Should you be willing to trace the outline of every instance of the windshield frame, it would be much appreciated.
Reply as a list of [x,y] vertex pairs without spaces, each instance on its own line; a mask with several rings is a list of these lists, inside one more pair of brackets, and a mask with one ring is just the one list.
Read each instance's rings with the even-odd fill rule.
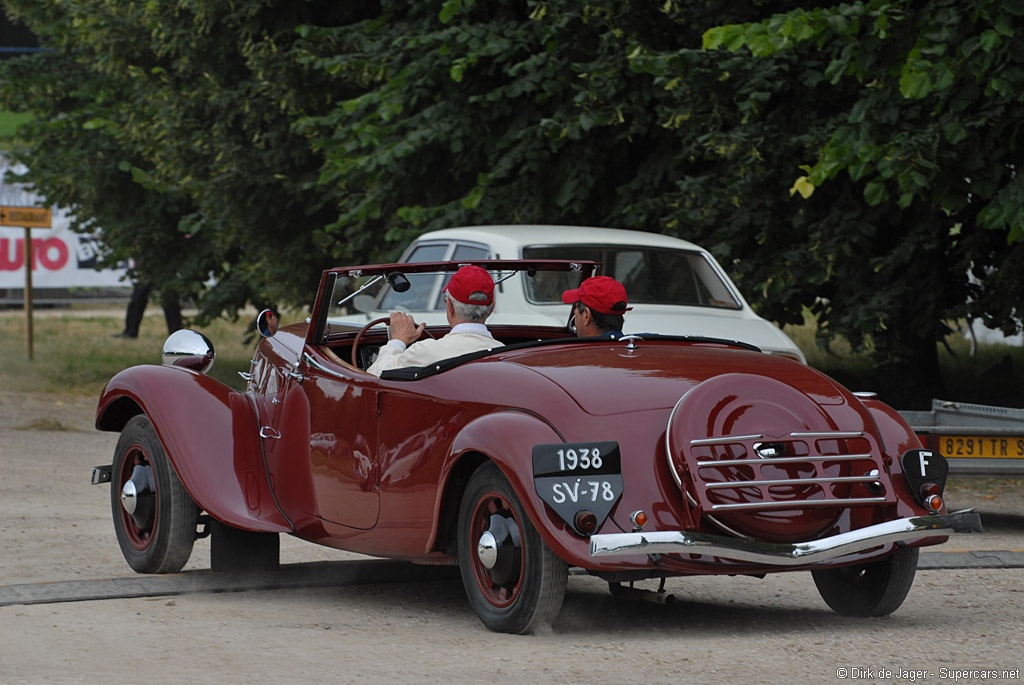
[[[331,310],[341,299],[336,289],[343,279],[367,279],[377,276],[388,276],[394,273],[411,274],[439,273],[444,274],[453,273],[463,266],[472,265],[478,266],[492,273],[497,281],[521,272],[525,278],[529,271],[555,271],[578,272],[585,278],[600,274],[601,264],[587,260],[544,259],[526,260],[481,260],[434,262],[402,263],[348,267],[338,267],[327,270],[323,273],[306,339],[306,344],[317,345],[326,344],[331,332]],[[346,322],[345,328],[352,330],[352,324]],[[388,283],[385,288],[392,287]]]

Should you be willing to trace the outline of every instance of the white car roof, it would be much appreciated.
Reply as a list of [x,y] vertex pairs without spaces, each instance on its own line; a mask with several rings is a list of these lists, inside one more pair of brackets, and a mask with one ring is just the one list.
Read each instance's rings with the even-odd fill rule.
[[[519,249],[524,246],[569,244],[632,245],[692,250],[707,252],[696,244],[674,237],[641,231],[608,228],[552,225],[497,225],[493,226],[465,227],[443,229],[422,234],[416,241],[420,242],[435,239],[454,239],[487,243],[497,249],[501,258],[515,258],[519,256]],[[501,252],[515,252],[507,255]]]

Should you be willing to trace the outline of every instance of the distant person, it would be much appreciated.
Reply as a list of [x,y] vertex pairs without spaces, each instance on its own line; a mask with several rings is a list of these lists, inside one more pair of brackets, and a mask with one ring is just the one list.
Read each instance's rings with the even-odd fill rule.
[[585,279],[578,288],[564,291],[562,295],[562,302],[571,305],[575,328],[578,337],[608,337],[615,339],[623,337],[624,313],[633,309],[628,306],[626,290],[621,283],[611,277],[599,276]]
[[491,334],[484,323],[494,309],[494,283],[489,273],[481,267],[469,265],[461,268],[454,274],[445,289],[446,315],[452,330],[442,338],[418,340],[425,328],[425,324],[416,324],[410,315],[400,312],[390,313],[391,340],[381,347],[376,360],[367,371],[378,376],[384,371],[404,367],[423,366],[445,359],[468,353],[503,346]]
[[[125,327],[123,331],[112,336],[116,338],[127,338],[134,339],[138,337],[139,330],[153,285],[151,281],[139,281],[134,286],[126,312]],[[172,291],[161,291],[161,301],[169,334],[183,328],[183,323],[179,300],[176,293]]]

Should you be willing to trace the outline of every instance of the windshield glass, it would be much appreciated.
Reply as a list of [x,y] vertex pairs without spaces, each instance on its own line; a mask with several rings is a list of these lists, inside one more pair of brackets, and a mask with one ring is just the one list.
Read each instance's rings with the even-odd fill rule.
[[[647,247],[625,246],[558,245],[554,246],[528,246],[523,249],[523,259],[574,259],[598,261],[604,263],[603,274],[619,280],[625,286],[630,304],[660,304],[698,306],[731,309],[742,308],[730,288],[720,277],[709,260],[700,252]],[[567,289],[578,287],[580,275],[561,272],[546,272],[526,281],[527,300],[538,304],[561,303],[561,293]]]
[[[374,291],[380,299],[374,308],[383,311],[427,311],[444,309],[443,289],[451,275],[431,274],[410,274],[409,279],[413,286],[402,294],[389,289],[380,296],[380,290]],[[488,259],[489,253],[485,246],[456,243],[450,255],[451,243],[428,243],[416,247],[406,261],[410,263],[433,262],[448,260],[455,261]]]

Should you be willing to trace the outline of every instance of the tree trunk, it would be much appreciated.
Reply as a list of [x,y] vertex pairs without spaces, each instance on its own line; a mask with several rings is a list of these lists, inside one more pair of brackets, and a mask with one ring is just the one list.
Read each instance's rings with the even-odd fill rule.
[[918,410],[930,409],[931,399],[945,397],[946,389],[939,362],[937,341],[931,329],[922,330],[903,321],[892,324],[897,327],[892,333],[888,348],[877,350],[879,394],[882,398],[897,409]]

